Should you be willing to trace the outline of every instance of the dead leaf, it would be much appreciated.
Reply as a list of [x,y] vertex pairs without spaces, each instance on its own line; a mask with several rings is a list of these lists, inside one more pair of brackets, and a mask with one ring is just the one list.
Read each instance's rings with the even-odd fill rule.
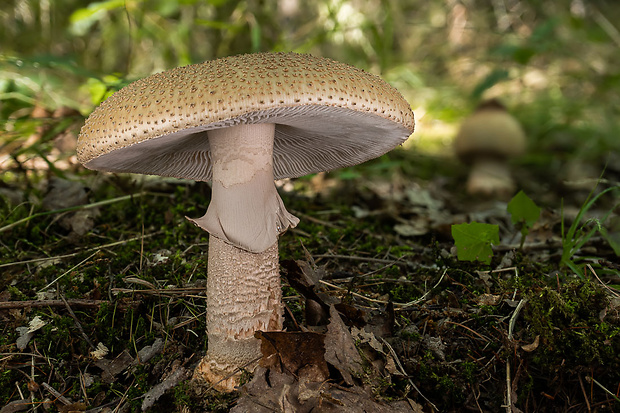
[[365,312],[355,307],[348,304],[342,303],[337,303],[333,306],[338,312],[342,319],[344,323],[351,326],[355,326],[359,328],[363,328],[367,324],[366,320],[366,316]]
[[29,323],[28,332],[34,332],[45,326],[48,323],[44,321],[38,316],[35,316]]
[[103,359],[109,352],[109,349],[101,342],[100,341],[97,345],[96,349],[90,353],[91,357],[92,357],[97,360]]
[[310,326],[315,326],[324,325],[328,322],[329,306],[324,300],[324,298],[315,291],[315,285],[324,277],[324,271],[313,267],[306,261],[283,260],[281,263],[286,279],[293,288],[306,299],[305,312],[306,323]]
[[0,409],[0,413],[13,413],[20,412],[28,410],[32,407],[32,402],[30,398],[26,399],[16,400],[9,403]]
[[19,350],[24,350],[34,335],[35,332],[47,324],[39,316],[35,316],[29,323],[29,327],[17,327],[16,330],[19,334],[19,336],[16,341],[16,345]]
[[68,405],[61,406],[58,408],[59,412],[60,413],[66,413],[81,412],[85,411],[88,407],[85,403],[81,402],[75,402],[77,403],[72,403]]
[[305,309],[304,313],[306,324],[309,326],[322,326],[328,323],[328,313],[322,305],[318,302],[312,299],[307,298],[305,304]]
[[56,177],[52,177],[49,182],[47,192],[43,199],[43,207],[47,210],[56,210],[84,204],[88,201],[87,191],[84,185],[76,181],[71,181]]
[[444,350],[446,349],[446,345],[445,345],[440,337],[434,337],[427,334],[423,338],[423,342],[426,348],[430,350],[436,356],[441,360],[445,362],[445,355]]
[[372,395],[359,385],[348,388],[340,387],[328,382],[322,383],[297,382],[293,377],[259,367],[255,372],[253,380],[242,388],[242,394],[235,407],[230,410],[231,413],[271,413],[275,412],[300,413],[316,412],[327,413],[339,413],[343,412],[352,413],[400,413],[415,412],[407,402],[401,401],[388,405],[379,403],[373,399]]
[[528,352],[532,352],[538,348],[539,344],[540,337],[541,336],[537,335],[532,343],[526,345],[522,345],[521,347],[524,351]]
[[397,367],[394,358],[390,352],[386,357],[385,370],[393,376],[404,376],[404,375]]
[[[376,310],[372,312],[368,323],[365,327],[366,331],[370,331],[377,337],[385,338],[394,336],[395,317],[394,304],[390,300],[383,311],[379,311]],[[388,295],[385,299],[389,301],[389,296]]]
[[[48,184],[48,190],[42,202],[45,209],[52,211],[86,204],[88,201],[88,195],[87,188],[79,182],[66,180],[58,177],[52,177]],[[75,235],[82,236],[92,229],[95,223],[95,219],[99,214],[99,210],[95,208],[84,210],[79,210],[69,214],[63,214],[58,217],[58,223],[65,229],[72,231]]]
[[423,219],[413,220],[406,221],[406,222],[394,225],[393,230],[398,234],[405,237],[410,237],[419,236],[427,234],[429,230],[428,223],[426,218]]
[[[343,412],[362,413],[371,412],[384,413],[413,411],[409,403],[399,402],[388,406],[375,401],[371,393],[357,384],[354,376],[362,373],[362,359],[357,350],[352,336],[334,306],[330,306],[330,322],[326,335],[315,333],[288,333],[258,332],[257,337],[261,339],[261,347],[263,358],[251,381],[242,388],[242,395],[231,412],[235,413],[292,412],[297,413],[318,412],[335,413]],[[349,387],[344,388],[333,383],[337,377],[330,377],[327,362],[339,371],[341,377]],[[322,345],[323,352],[318,352]]]
[[103,370],[102,377],[103,381],[107,383],[111,383],[115,380],[115,376],[122,372],[130,366],[134,360],[127,350],[123,350],[114,360],[104,359],[97,360],[94,364]]
[[344,323],[335,307],[331,305],[330,312],[330,321],[327,334],[325,338],[325,360],[336,368],[341,374],[343,378],[348,385],[354,385],[355,381],[352,375],[359,375],[362,370],[362,359],[355,345],[355,343],[348,329]]
[[93,209],[83,210],[79,210],[75,212],[71,215],[67,217],[63,217],[59,222],[64,228],[70,230],[78,236],[82,236],[89,232],[93,228],[95,224],[95,220],[100,214],[98,209],[94,208]]
[[175,370],[162,381],[153,387],[144,395],[144,399],[141,407],[142,411],[149,409],[166,391],[172,388],[182,381],[186,379],[190,376],[190,371],[183,367],[180,367]]
[[501,300],[501,296],[499,295],[487,294],[481,294],[477,299],[477,304],[480,305],[486,305],[491,306],[498,305]]
[[259,331],[254,335],[261,340],[261,351],[263,355],[259,365],[267,368],[289,373],[299,379],[316,382],[321,382],[329,378],[329,370],[324,357],[325,351],[324,341],[326,337],[322,334],[310,332],[263,332]]
[[370,345],[374,350],[380,353],[384,354],[383,344],[378,341],[376,337],[372,332],[368,332],[363,329],[359,329],[355,327],[351,327],[351,335],[353,339],[358,341],[361,343],[366,343]]

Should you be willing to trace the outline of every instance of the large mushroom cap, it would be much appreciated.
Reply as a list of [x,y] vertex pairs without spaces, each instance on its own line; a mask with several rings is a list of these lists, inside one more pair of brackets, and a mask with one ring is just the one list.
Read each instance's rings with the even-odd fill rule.
[[132,83],[114,94],[97,108],[86,121],[78,140],[78,159],[88,168],[112,172],[127,172],[168,176],[206,181],[211,179],[211,165],[208,140],[205,131],[239,124],[276,123],[274,147],[274,178],[294,177],[356,164],[380,156],[406,140],[414,130],[414,117],[409,105],[397,90],[376,76],[342,63],[310,55],[290,53],[259,53],[229,57],[178,68],[150,76]]

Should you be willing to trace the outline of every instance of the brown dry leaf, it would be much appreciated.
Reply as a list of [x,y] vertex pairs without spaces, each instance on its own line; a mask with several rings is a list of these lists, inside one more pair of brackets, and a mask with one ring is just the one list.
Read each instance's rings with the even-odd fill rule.
[[29,410],[32,406],[32,401],[29,397],[28,399],[16,400],[9,403],[0,409],[0,413],[13,413],[25,411]]
[[[257,337],[261,339],[261,347],[263,358],[251,382],[242,388],[242,395],[231,412],[235,413],[292,412],[296,413],[317,412],[350,412],[354,413],[371,412],[413,412],[411,405],[403,401],[388,405],[381,404],[373,400],[372,394],[357,384],[352,375],[362,371],[362,361],[349,331],[335,308],[331,305],[330,310],[331,321],[326,335],[315,333],[257,333]],[[337,369],[349,387],[343,387],[333,384],[335,377],[329,377],[328,363]]]
[[284,273],[289,284],[301,295],[306,299],[305,308],[305,316],[307,325],[312,326],[318,326],[327,324],[329,312],[329,305],[325,302],[325,298],[323,294],[318,294],[315,289],[318,282],[324,277],[325,273],[323,269],[319,267],[314,267],[306,261],[301,261],[285,260],[281,262],[281,267],[285,270]]
[[85,403],[81,402],[75,402],[77,403],[72,403],[68,405],[58,407],[59,412],[62,413],[66,413],[81,412],[86,411],[88,407]]
[[547,242],[547,243],[553,240],[559,240],[554,228],[561,221],[561,218],[557,212],[546,209],[543,209],[539,218],[529,230],[527,238],[527,243]]
[[70,230],[77,235],[82,236],[89,232],[94,227],[95,223],[95,218],[97,218],[99,214],[99,209],[89,209],[87,210],[81,210],[77,211],[70,216],[65,219],[61,219],[60,224],[65,228]]
[[405,220],[401,220],[402,222],[398,224],[395,224],[393,228],[396,233],[404,237],[412,237],[424,235],[429,232],[429,227],[427,218],[423,217],[418,217],[415,219]]
[[99,342],[94,350],[90,352],[90,356],[96,360],[98,360],[102,359],[109,353],[109,349],[101,342]]
[[115,380],[115,376],[122,372],[133,364],[134,359],[127,350],[123,350],[114,360],[104,359],[97,360],[94,364],[103,370],[102,377],[103,381],[107,383],[111,383]]
[[374,401],[371,394],[359,386],[348,388],[339,387],[327,382],[323,383],[300,381],[296,381],[292,376],[260,367],[256,370],[253,380],[243,387],[241,396],[230,413],[271,413],[275,412],[298,413],[316,412],[327,413],[402,413],[415,411],[407,402],[401,401],[386,405]]
[[355,343],[348,329],[344,323],[335,307],[331,305],[330,312],[330,317],[331,321],[328,327],[328,331],[325,340],[325,360],[339,370],[345,381],[349,385],[355,385],[353,375],[358,375],[362,370],[362,359],[355,345]]
[[387,354],[386,358],[385,369],[390,375],[395,376],[404,376],[404,375],[397,367],[394,358],[391,353]]
[[[395,318],[395,314],[393,302],[389,301],[383,310],[375,310],[370,314],[368,324],[364,326],[366,331],[372,332],[376,337],[385,338],[394,336]],[[389,297],[385,298],[389,300]]]
[[528,352],[532,352],[538,348],[539,344],[540,337],[541,336],[537,335],[532,343],[526,345],[522,345],[521,347],[524,351]]
[[[409,399],[408,397],[406,401],[403,401],[403,403],[408,403],[411,408],[411,411],[414,413],[424,413],[423,406],[416,402],[411,399]],[[404,410],[402,411],[406,411],[408,410]]]
[[348,325],[355,326],[359,328],[363,328],[367,324],[366,319],[366,313],[363,311],[355,307],[348,304],[342,303],[335,303],[334,306],[343,321]]
[[481,294],[477,299],[477,304],[480,305],[485,305],[492,306],[497,305],[501,301],[501,297],[500,295],[488,294],[484,293],[486,294]]
[[[287,411],[303,413],[310,411],[317,405],[306,399],[303,404],[298,401],[298,390],[295,378],[286,372],[280,372],[276,369],[269,369],[259,366],[254,373],[253,379],[242,388],[242,394],[235,407],[231,409],[231,413],[244,413],[248,412],[261,413],[283,412]],[[315,383],[318,387],[320,383]]]
[[324,341],[326,337],[322,334],[309,332],[258,332],[254,335],[261,340],[261,351],[263,356],[260,362],[261,367],[288,373],[299,379],[314,382],[321,382],[329,378],[329,370],[324,357],[325,351]]
[[366,343],[370,345],[374,350],[380,353],[385,354],[382,343],[378,341],[378,340],[374,334],[363,329],[359,329],[355,327],[351,327],[351,334],[354,339],[360,343]]

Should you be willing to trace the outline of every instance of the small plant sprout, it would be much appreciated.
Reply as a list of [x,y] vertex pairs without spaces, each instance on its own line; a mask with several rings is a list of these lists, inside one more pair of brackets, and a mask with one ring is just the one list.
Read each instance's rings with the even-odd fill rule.
[[[607,193],[620,190],[620,186],[615,186],[606,189],[593,196],[594,188],[586,200],[579,210],[570,227],[566,231],[565,224],[563,206],[563,201],[561,208],[561,228],[562,248],[561,265],[567,267],[580,277],[583,278],[583,267],[578,266],[574,257],[589,240],[598,232],[604,235],[606,234],[603,224],[607,219],[613,210],[618,207],[620,203],[616,203],[601,219],[595,218],[589,219],[582,223],[584,216],[592,207],[599,198]],[[610,243],[613,247],[614,243]]]
[[457,256],[460,261],[480,261],[486,264],[489,264],[493,255],[491,245],[499,245],[499,226],[492,224],[479,223],[475,222],[452,225],[452,235],[455,241],[455,245],[457,248]]
[[534,203],[523,191],[519,191],[510,201],[507,206],[507,210],[511,215],[512,223],[520,229],[521,234],[520,249],[522,249],[524,244],[525,239],[535,222],[539,219],[541,212],[541,208]]

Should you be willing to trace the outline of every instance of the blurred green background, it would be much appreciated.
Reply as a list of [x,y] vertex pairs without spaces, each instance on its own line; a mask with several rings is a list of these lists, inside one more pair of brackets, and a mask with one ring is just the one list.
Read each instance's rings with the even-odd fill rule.
[[262,51],[286,51],[307,52],[340,60],[378,74],[398,88],[411,104],[419,124],[412,144],[420,150],[438,154],[446,153],[459,121],[470,112],[481,98],[499,97],[524,124],[530,140],[530,163],[547,163],[549,154],[565,157],[578,157],[601,168],[620,147],[618,116],[620,112],[620,1],[559,0],[548,3],[536,0],[268,0],[110,0],[97,2],[82,0],[3,0],[0,4],[0,118],[6,141],[21,119],[30,115],[33,107],[38,104],[52,111],[62,106],[73,107],[85,116],[110,93],[132,80],[174,67],[234,54]]

